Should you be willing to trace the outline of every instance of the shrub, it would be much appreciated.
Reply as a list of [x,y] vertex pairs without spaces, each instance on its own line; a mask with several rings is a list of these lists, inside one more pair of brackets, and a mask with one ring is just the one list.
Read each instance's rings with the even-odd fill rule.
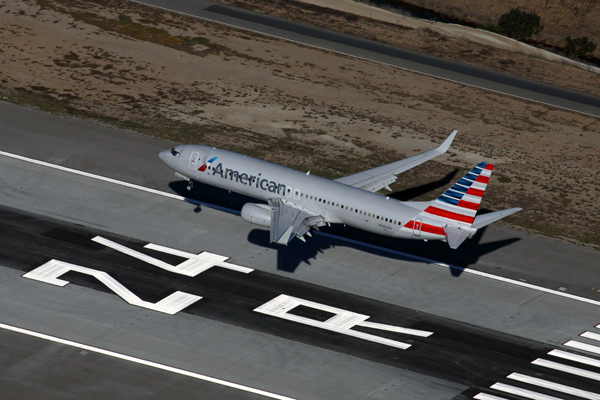
[[565,48],[565,52],[569,55],[573,55],[578,58],[591,60],[593,58],[593,54],[596,49],[596,45],[585,36],[581,37],[571,38],[569,35],[565,40],[566,43]]
[[538,34],[543,30],[543,26],[540,25],[540,17],[534,13],[522,12],[518,7],[514,9],[511,9],[509,13],[503,14],[498,21],[498,28],[500,33],[515,39],[520,40],[526,39]]

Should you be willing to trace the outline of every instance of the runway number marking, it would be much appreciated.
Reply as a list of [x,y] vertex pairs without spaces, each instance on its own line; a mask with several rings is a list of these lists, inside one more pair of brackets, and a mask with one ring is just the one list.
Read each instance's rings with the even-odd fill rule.
[[[357,313],[287,295],[282,294],[253,310],[255,311],[264,314],[296,322],[315,327],[374,342],[401,349],[406,349],[410,347],[410,344],[389,339],[350,329],[356,326],[368,327],[369,328],[389,331],[424,337],[430,336],[433,332],[424,331],[390,325],[375,323],[366,321],[370,316]],[[325,321],[320,321],[288,313],[298,306],[303,306],[336,314]]]
[[69,271],[73,271],[93,276],[131,305],[133,305],[173,315],[192,304],[201,299],[202,297],[179,291],[177,291],[156,303],[152,303],[142,300],[119,282],[105,272],[53,259],[30,272],[23,275],[23,277],[63,287],[70,282],[58,278]]
[[[419,330],[371,322],[367,321],[370,316],[282,294],[253,310],[257,312],[354,337],[400,349],[409,349],[410,344],[351,329],[358,326],[422,337],[429,337],[433,332]],[[54,259],[23,275],[23,277],[63,287],[70,282],[59,277],[71,271],[93,276],[128,303],[135,306],[173,315],[201,299],[203,297],[179,291],[175,292],[156,303],[144,301],[120,283],[106,272]],[[193,277],[215,266],[225,268],[247,274],[255,270],[227,262],[228,257],[206,252],[194,254],[150,243],[145,248],[185,258],[186,260],[175,266],[99,236],[95,236],[93,241],[170,272]],[[298,306],[304,306],[334,314],[331,318],[321,321],[289,313]]]

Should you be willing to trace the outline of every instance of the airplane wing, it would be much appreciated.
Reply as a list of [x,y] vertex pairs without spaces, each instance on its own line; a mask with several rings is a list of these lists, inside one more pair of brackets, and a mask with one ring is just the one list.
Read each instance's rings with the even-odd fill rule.
[[336,179],[335,181],[341,183],[368,191],[375,192],[383,188],[390,190],[389,185],[397,180],[397,175],[446,152],[451,144],[457,132],[455,129],[442,144],[435,148],[414,156],[385,165],[351,175]]
[[273,242],[287,245],[295,236],[304,241],[303,236],[310,231],[311,227],[323,226],[325,222],[323,217],[295,203],[279,198],[272,198],[267,201],[272,208],[270,232],[270,241]]

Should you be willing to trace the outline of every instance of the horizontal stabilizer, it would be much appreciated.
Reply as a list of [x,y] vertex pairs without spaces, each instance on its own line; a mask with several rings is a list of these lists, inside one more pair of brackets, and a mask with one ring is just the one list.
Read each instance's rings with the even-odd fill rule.
[[480,229],[486,226],[503,218],[523,209],[516,206],[516,208],[512,208],[504,210],[498,211],[476,216],[474,221],[472,225],[473,228]]
[[459,247],[463,242],[475,232],[475,230],[462,228],[455,226],[444,226],[444,233],[448,244],[450,248],[455,249]]

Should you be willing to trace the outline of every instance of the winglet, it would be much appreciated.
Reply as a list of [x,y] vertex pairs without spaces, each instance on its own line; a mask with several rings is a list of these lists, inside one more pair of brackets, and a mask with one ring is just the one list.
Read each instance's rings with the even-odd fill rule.
[[443,143],[438,146],[435,150],[438,150],[440,154],[442,154],[446,152],[449,148],[453,141],[458,131],[454,130],[444,141]]

